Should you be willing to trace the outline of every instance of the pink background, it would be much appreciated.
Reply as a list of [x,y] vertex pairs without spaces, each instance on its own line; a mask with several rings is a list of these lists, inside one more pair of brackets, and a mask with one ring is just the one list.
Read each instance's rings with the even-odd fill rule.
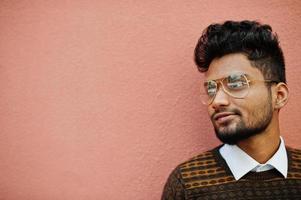
[[220,144],[215,137],[205,109],[200,102],[198,94],[203,75],[199,74],[193,62],[193,52],[196,42],[202,31],[208,24],[228,20],[254,19],[270,24],[279,35],[286,58],[288,83],[291,91],[289,104],[281,113],[281,130],[287,144],[301,149],[300,131],[301,129],[300,112],[301,89],[300,85],[301,65],[301,19],[301,1],[296,0],[282,1],[245,0],[235,1],[226,0],[178,1],[171,0],[157,1],[113,1],[59,0],[55,1],[15,0],[1,0],[0,7],[0,146],[0,199],[11,200],[87,200],[91,199],[155,200],[160,198],[163,186],[170,171],[179,163],[198,153]]

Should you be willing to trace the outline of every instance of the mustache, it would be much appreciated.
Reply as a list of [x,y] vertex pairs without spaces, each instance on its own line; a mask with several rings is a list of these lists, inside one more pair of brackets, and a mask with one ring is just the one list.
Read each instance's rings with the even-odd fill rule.
[[229,112],[234,113],[238,115],[242,115],[241,111],[235,108],[231,109],[221,107],[221,108],[216,109],[214,113],[210,116],[211,120],[213,120],[216,114],[222,113],[225,112]]

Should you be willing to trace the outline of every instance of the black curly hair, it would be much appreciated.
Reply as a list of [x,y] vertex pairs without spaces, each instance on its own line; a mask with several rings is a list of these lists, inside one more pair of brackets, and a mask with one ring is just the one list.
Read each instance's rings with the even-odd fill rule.
[[222,56],[233,53],[242,53],[246,55],[252,66],[258,68],[266,79],[270,79],[278,82],[282,82],[286,83],[285,70],[285,63],[283,53],[278,40],[276,33],[273,33],[270,25],[260,23],[256,21],[251,21],[245,20],[243,21],[226,21],[221,24],[211,24],[205,29],[196,46],[194,54],[194,59],[199,71],[204,72],[208,71],[209,66],[213,59],[222,57]]

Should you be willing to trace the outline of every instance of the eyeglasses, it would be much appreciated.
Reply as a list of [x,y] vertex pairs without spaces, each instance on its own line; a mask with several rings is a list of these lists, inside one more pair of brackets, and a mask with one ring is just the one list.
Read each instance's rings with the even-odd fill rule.
[[223,91],[233,98],[241,99],[245,98],[248,94],[249,93],[250,83],[253,82],[258,81],[263,82],[278,83],[278,81],[268,80],[250,80],[248,79],[246,74],[233,74],[226,77],[214,80],[209,80],[204,83],[204,87],[205,91],[201,93],[202,103],[206,105],[210,105],[213,101],[216,95],[219,88],[218,85],[221,84]]

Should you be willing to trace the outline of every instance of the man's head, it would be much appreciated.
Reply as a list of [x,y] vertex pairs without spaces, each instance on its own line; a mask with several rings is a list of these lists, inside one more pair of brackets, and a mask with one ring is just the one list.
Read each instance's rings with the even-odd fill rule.
[[264,132],[278,125],[278,112],[280,108],[284,106],[287,101],[288,92],[286,84],[284,57],[277,38],[269,25],[262,25],[258,22],[246,21],[239,22],[227,21],[222,24],[214,24],[209,26],[205,31],[199,40],[195,50],[195,61],[198,67],[199,71],[204,72],[206,77],[205,88],[207,98],[208,111],[212,121],[217,137],[224,143],[234,144],[245,139]]
[[268,25],[263,25],[254,21],[243,21],[239,22],[231,21],[227,21],[222,24],[213,24],[208,26],[199,40],[195,49],[195,63],[197,64],[199,71],[204,72],[208,70],[209,66],[213,59],[222,57],[228,54],[237,53],[241,53],[247,56],[248,60],[251,62],[252,66],[258,68],[263,74],[266,79],[279,80],[277,81],[286,83],[284,57],[276,34],[272,32],[272,28]]

